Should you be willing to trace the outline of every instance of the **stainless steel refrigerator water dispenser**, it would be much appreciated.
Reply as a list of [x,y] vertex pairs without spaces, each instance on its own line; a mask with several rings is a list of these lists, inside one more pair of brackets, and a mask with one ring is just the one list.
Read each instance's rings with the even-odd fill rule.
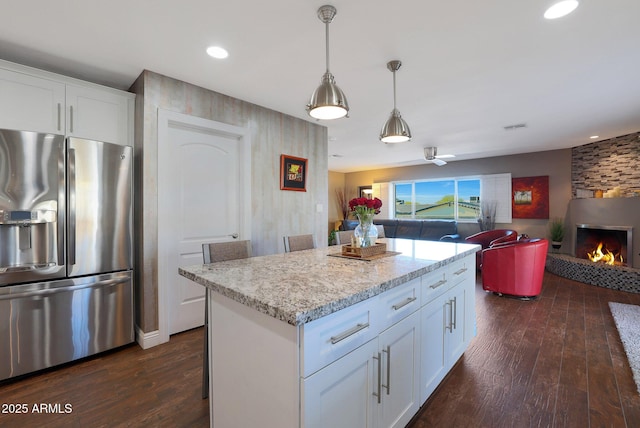
[[57,265],[58,259],[57,254],[56,211],[52,210],[22,211],[5,211],[0,209],[0,273],[15,272],[47,268]]

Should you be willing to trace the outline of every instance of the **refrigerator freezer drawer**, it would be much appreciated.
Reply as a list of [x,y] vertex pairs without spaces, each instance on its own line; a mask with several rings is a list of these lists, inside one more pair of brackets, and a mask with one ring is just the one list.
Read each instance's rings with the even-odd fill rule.
[[34,284],[0,287],[0,380],[9,378],[75,360],[133,342],[134,338],[133,319],[132,272],[128,271],[111,274]]

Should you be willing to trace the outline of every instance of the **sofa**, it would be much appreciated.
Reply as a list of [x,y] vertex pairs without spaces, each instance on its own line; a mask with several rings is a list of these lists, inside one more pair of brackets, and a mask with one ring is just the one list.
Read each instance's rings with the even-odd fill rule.
[[[374,219],[373,224],[384,226],[385,237],[390,238],[398,238],[422,240],[460,242],[460,237],[457,230],[457,222],[453,220],[425,220],[403,219]],[[344,220],[342,224],[343,230],[354,230],[358,224],[358,220]]]

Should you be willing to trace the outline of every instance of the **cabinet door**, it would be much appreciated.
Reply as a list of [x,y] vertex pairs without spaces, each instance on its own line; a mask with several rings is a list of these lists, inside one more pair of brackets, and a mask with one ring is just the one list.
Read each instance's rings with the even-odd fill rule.
[[421,367],[420,378],[421,382],[420,393],[421,403],[424,403],[445,376],[447,372],[445,353],[445,343],[446,335],[445,328],[447,324],[445,304],[448,295],[443,295],[435,299],[423,307],[420,312],[421,318],[421,357],[420,355]]
[[420,407],[420,380],[418,375],[420,368],[419,364],[420,356],[420,312],[414,312],[385,331],[379,337],[380,350],[382,357],[381,402],[378,408],[378,416],[377,420],[379,428],[396,427],[405,427]]
[[465,309],[464,307],[465,319],[464,334],[465,346],[468,346],[473,337],[475,337],[477,333],[476,331],[477,327],[476,321],[475,300],[476,287],[475,280],[475,275],[463,285],[466,291],[465,298]]
[[464,352],[466,347],[465,336],[465,300],[467,287],[463,284],[459,284],[450,291],[446,296],[445,308],[446,316],[445,332],[446,336],[445,343],[446,349],[445,349],[447,364],[447,370],[461,357]]
[[128,103],[126,97],[108,91],[90,87],[66,85],[67,113],[66,128],[68,136],[72,136],[124,145],[128,145]]
[[60,134],[64,134],[65,85],[46,79],[36,77],[0,68],[0,128]]
[[305,379],[302,380],[303,404],[302,420],[304,428],[339,428],[370,427],[374,426],[374,411],[377,405],[377,399],[373,394],[379,392],[377,384],[381,361],[378,357],[378,341],[375,339],[368,342]]

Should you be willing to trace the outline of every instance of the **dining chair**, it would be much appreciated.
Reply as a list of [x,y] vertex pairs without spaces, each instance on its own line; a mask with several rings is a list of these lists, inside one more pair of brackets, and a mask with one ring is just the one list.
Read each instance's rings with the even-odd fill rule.
[[[203,251],[203,263],[207,264],[231,260],[242,259],[251,257],[251,241],[247,240],[220,242],[212,243],[206,243],[202,245]],[[205,286],[205,306],[204,329],[203,377],[202,386],[202,399],[208,398],[209,384],[209,360],[208,343],[209,339],[208,318],[209,292],[209,288]]]
[[351,239],[354,235],[354,230],[348,230],[346,231],[337,231],[335,236],[336,244],[339,245],[344,245],[349,244],[351,243]]
[[284,241],[285,252],[291,252],[310,249],[316,248],[314,236],[311,234],[303,234],[305,235],[285,236]]

